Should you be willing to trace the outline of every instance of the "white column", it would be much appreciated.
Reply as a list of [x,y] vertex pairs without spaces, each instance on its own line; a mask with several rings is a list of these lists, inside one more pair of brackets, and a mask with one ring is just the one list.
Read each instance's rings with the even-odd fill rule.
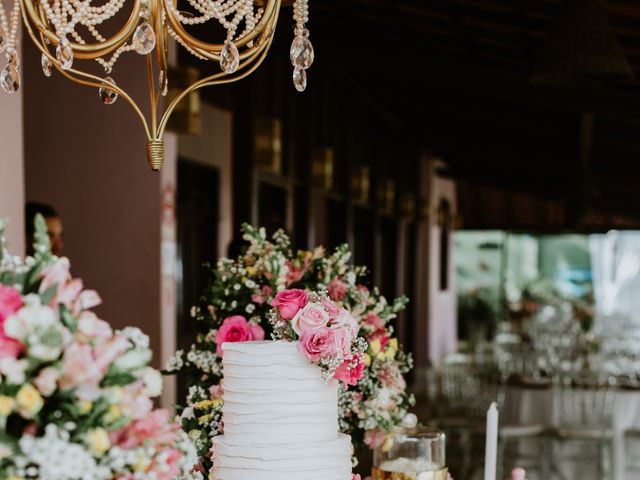
[[17,255],[23,255],[25,250],[24,241],[24,173],[22,98],[22,89],[12,95],[0,90],[0,216],[7,218],[10,222],[6,233],[10,252]]

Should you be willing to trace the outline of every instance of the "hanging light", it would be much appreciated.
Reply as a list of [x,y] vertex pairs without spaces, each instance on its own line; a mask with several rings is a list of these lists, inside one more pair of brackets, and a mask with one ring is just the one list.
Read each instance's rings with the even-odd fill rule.
[[599,0],[567,0],[565,13],[559,24],[556,32],[543,50],[536,73],[533,77],[534,82],[556,85],[561,84],[594,83],[617,81],[633,81],[634,71],[627,60],[607,17],[606,13]]
[[[266,58],[274,37],[282,0],[188,0],[190,12],[180,11],[173,0],[107,0],[99,4],[94,0],[16,0],[8,17],[2,0],[0,19],[0,53],[4,52],[8,62],[0,72],[0,85],[8,94],[17,91],[20,85],[19,61],[16,51],[19,25],[21,16],[28,35],[42,53],[41,63],[44,75],[50,76],[53,68],[77,84],[96,88],[103,103],[109,106],[119,99],[130,105],[141,121],[147,138],[147,157],[151,168],[156,171],[161,169],[164,158],[163,136],[169,119],[181,100],[202,87],[231,83],[249,76]],[[161,113],[161,100],[168,92],[168,42],[170,38],[196,58],[217,63],[222,71],[196,80],[166,102],[166,106]],[[295,36],[290,51],[295,89],[302,91],[306,88],[306,70],[313,64],[314,53],[306,25],[308,21],[308,0],[295,0],[294,5]],[[145,58],[151,116],[146,117],[139,103],[118,84],[116,67],[119,58],[125,54],[136,54]],[[190,26],[218,22],[227,34],[221,43],[210,43],[191,35],[187,30]],[[104,23],[116,23],[125,4],[132,7],[129,17],[114,35],[104,38],[99,29]],[[84,68],[87,61],[97,62],[105,73],[102,77],[87,72]],[[300,80],[304,71],[304,83]]]

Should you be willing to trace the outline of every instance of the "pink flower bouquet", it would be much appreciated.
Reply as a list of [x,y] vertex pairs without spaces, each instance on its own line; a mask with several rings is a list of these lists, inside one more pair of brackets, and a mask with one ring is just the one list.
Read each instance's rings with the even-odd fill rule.
[[333,378],[341,381],[346,385],[356,385],[364,375],[364,353],[368,347],[363,337],[357,337],[360,329],[356,321],[346,309],[333,303],[326,293],[308,293],[300,289],[289,289],[278,292],[271,303],[273,308],[268,317],[274,332],[273,339],[298,341],[298,350],[313,363],[321,367],[326,380]]
[[[36,257],[23,260],[8,255],[2,243],[0,247],[0,478],[34,478],[64,480],[91,478],[108,480],[140,478],[140,472],[150,478],[172,480],[190,471],[195,460],[195,449],[165,411],[153,410],[153,398],[160,395],[163,383],[160,373],[148,366],[151,356],[148,337],[135,327],[114,332],[108,323],[98,318],[90,309],[101,303],[97,293],[83,288],[82,280],[71,278],[69,260],[51,256],[44,220],[40,217],[36,222]],[[0,238],[4,223],[0,220]]]

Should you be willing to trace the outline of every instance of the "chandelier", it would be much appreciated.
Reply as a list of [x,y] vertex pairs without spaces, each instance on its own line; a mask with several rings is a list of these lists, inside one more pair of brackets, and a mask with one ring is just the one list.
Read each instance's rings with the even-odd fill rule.
[[[179,102],[193,92],[203,87],[231,83],[245,78],[257,69],[267,56],[274,37],[282,0],[185,0],[184,5],[167,0],[15,0],[11,12],[6,12],[4,0],[0,0],[0,53],[5,52],[7,63],[0,72],[0,86],[8,93],[15,93],[20,88],[20,63],[17,47],[19,25],[23,23],[27,34],[40,51],[43,74],[48,77],[55,70],[75,83],[97,89],[102,102],[108,106],[120,98],[128,103],[140,119],[147,137],[147,158],[152,169],[159,172],[164,160],[163,137],[169,118]],[[161,100],[168,93],[168,54],[170,38],[196,58],[217,63],[216,72],[197,80],[166,102]],[[303,92],[307,84],[306,70],[313,64],[314,52],[305,24],[308,20],[308,0],[295,0],[293,9],[294,39],[290,49],[294,87]],[[150,116],[146,117],[139,105],[117,82],[116,63],[123,54],[137,54],[146,59]],[[189,33],[196,25],[219,23],[218,29],[227,35],[217,43],[211,43]],[[113,23],[119,30],[111,36],[103,36],[100,31],[105,27],[114,29]],[[98,64],[98,75],[87,70],[91,61]]]

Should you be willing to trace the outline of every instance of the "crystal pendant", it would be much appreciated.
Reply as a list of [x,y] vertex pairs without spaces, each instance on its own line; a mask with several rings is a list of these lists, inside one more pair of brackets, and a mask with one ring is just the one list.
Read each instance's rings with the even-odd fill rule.
[[138,54],[143,55],[151,53],[155,47],[156,43],[156,36],[154,30],[148,22],[144,22],[138,26],[133,36],[132,43],[134,49]]
[[302,92],[306,90],[307,84],[307,77],[306,70],[302,68],[295,68],[293,74],[293,82],[295,87],[298,92]]
[[228,42],[223,49],[221,53],[220,60],[220,66],[223,71],[228,74],[234,73],[238,68],[240,61],[240,56],[239,52],[237,48],[233,42]]
[[290,51],[290,57],[293,67],[307,69],[312,65],[314,59],[314,49],[308,37],[308,31],[304,29],[303,35],[297,36],[293,40]]
[[6,48],[7,34],[5,30],[0,25],[0,54]]
[[168,92],[168,76],[166,71],[164,70],[160,70],[159,78],[160,90],[162,96],[166,96]]
[[56,57],[60,65],[63,70],[68,70],[72,68],[74,58],[73,51],[70,43],[65,36],[60,41],[56,48]]
[[42,52],[41,61],[41,65],[43,73],[46,77],[50,77],[52,73],[52,64],[50,60],[46,54]]
[[[118,98],[118,93],[107,86],[103,86],[99,88],[99,95],[102,101],[106,105],[110,105],[116,102]],[[104,80],[109,83],[116,85],[115,81],[111,77],[107,76]]]
[[14,93],[19,90],[20,84],[20,78],[19,71],[18,67],[9,62],[5,67],[0,74],[0,84],[4,90],[8,93]]
[[14,67],[19,68],[20,66],[20,58],[16,49],[12,48],[7,50],[7,55],[9,63],[13,65]]

